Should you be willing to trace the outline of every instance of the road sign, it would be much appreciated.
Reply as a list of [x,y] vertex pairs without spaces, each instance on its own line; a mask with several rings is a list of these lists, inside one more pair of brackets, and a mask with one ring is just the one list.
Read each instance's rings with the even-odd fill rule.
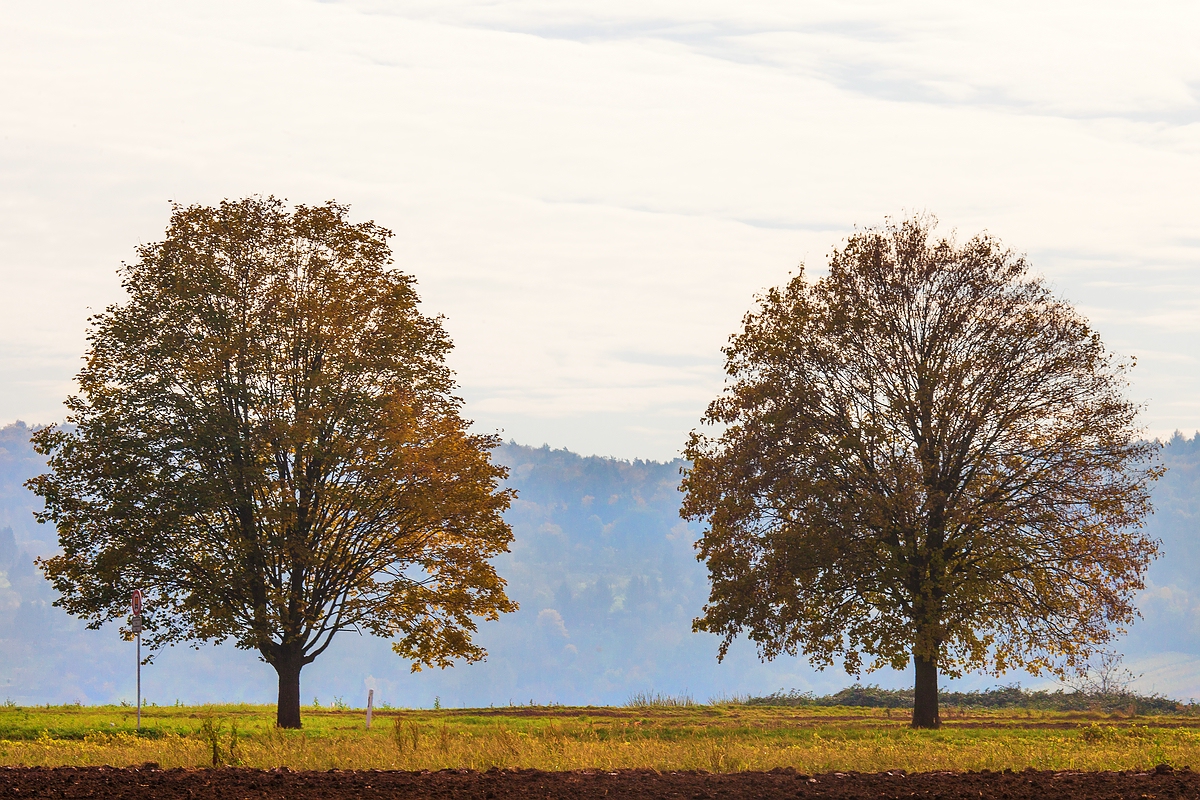
[[135,617],[142,615],[142,596],[139,589],[134,589],[132,595],[132,612]]

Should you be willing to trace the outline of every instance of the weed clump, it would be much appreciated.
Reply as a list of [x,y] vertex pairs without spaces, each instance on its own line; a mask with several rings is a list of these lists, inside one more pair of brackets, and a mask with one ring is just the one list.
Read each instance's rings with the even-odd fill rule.
[[420,738],[420,729],[417,723],[412,720],[406,722],[395,716],[391,733],[394,745],[401,754],[408,752],[415,754],[419,750]]
[[222,733],[225,727],[223,720],[206,717],[202,721],[197,733],[201,740],[205,743],[207,752],[211,753],[211,763],[214,768],[227,765],[237,765],[241,763],[240,742],[238,726],[236,720],[230,723],[228,736],[224,743],[222,739]]
[[625,708],[687,708],[697,705],[691,696],[686,693],[676,696],[653,692],[639,692],[630,696],[625,704]]

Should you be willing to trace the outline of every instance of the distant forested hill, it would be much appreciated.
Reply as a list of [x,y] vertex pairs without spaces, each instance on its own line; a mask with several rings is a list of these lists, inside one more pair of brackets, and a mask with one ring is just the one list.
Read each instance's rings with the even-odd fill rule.
[[1148,572],[1147,587],[1138,602],[1143,618],[1134,626],[1123,646],[1134,672],[1144,674],[1138,685],[1145,691],[1158,691],[1181,699],[1200,698],[1200,433],[1186,439],[1178,434],[1163,449],[1163,461],[1168,473],[1156,484],[1153,494],[1155,513],[1146,528],[1163,542],[1160,557]]
[[114,636],[88,635],[81,622],[52,607],[56,595],[33,563],[34,556],[53,552],[56,537],[53,528],[37,524],[32,514],[42,503],[23,486],[24,482],[44,470],[44,460],[34,452],[28,440],[32,429],[20,422],[0,427],[0,696],[39,701],[85,699],[96,700],[114,695],[117,688],[104,664],[120,660],[132,665]]
[[563,450],[537,449],[510,444],[501,448],[498,459],[511,468],[510,482],[520,493],[507,517],[518,536],[502,570],[531,625],[518,626],[504,646],[541,655],[536,666],[525,662],[520,669],[534,668],[551,679],[542,684],[546,692],[565,690],[599,696],[615,689],[628,694],[631,680],[670,668],[690,643],[690,620],[705,598],[706,588],[692,549],[693,535],[678,516],[679,463],[627,462],[578,456]]
[[[511,553],[496,562],[521,610],[480,628],[478,639],[491,651],[487,663],[411,675],[383,641],[345,634],[302,675],[305,702],[315,695],[325,704],[337,696],[360,703],[368,685],[392,705],[430,705],[436,696],[447,706],[538,702],[619,703],[638,691],[688,692],[701,701],[718,694],[767,693],[781,689],[833,692],[851,682],[841,671],[815,672],[795,658],[761,665],[745,642],[735,647],[724,664],[717,665],[715,637],[690,633],[691,622],[707,596],[706,570],[696,562],[692,546],[699,529],[678,519],[680,463],[626,462],[510,443],[498,449],[497,459],[511,468],[510,483],[520,494],[507,516],[517,536]],[[0,692],[20,702],[132,699],[133,648],[109,629],[93,632],[49,605],[54,595],[32,566],[32,555],[52,547],[49,531],[31,522],[35,500],[20,485],[43,467],[27,443],[28,428],[13,424],[0,430]],[[1200,698],[1200,533],[1200,437],[1174,438],[1163,451],[1169,472],[1155,490],[1156,513],[1149,530],[1164,541],[1164,556],[1152,567],[1142,605],[1145,616],[1124,644],[1133,670],[1145,673],[1140,689]],[[182,647],[166,652],[143,673],[147,696],[153,701],[272,700],[272,671],[249,653],[210,645],[199,650]],[[906,686],[910,677],[886,673],[867,678],[885,685]],[[992,686],[997,680],[981,676],[961,682],[968,688]]]
[[38,542],[31,547],[38,552],[48,552],[56,539],[53,529],[38,525],[33,518],[34,509],[40,508],[40,501],[23,486],[25,481],[43,471],[44,460],[33,451],[28,438],[33,431],[23,421],[0,427],[0,529],[11,528],[14,536],[27,543]]

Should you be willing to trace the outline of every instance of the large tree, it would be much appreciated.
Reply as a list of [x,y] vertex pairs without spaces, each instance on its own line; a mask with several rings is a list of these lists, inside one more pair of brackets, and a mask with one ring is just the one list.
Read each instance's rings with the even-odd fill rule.
[[768,290],[725,349],[728,386],[705,413],[713,434],[693,432],[685,453],[694,465],[685,474],[683,516],[708,523],[697,550],[711,572],[711,596],[694,628],[723,635],[722,657],[733,638],[744,631],[766,658],[803,651],[820,668],[840,658],[848,672],[915,664],[914,727],[938,725],[937,676],[977,669],[997,674],[1013,668],[1058,672],[1080,665],[1137,614],[1131,602],[1158,544],[1141,532],[1157,446],[1139,437],[1134,406],[1124,396],[1128,363],[1109,354],[1085,319],[1029,272],[1027,261],[984,234],[961,245],[934,235],[935,219],[920,216],[854,233],[832,257],[828,276],[812,282],[801,271],[785,287]]
[[498,486],[507,473],[489,459],[499,437],[469,434],[445,359],[451,344],[439,320],[420,313],[413,278],[390,266],[389,232],[371,222],[352,224],[338,203],[289,209],[272,197],[175,208],[164,240],[139,247],[137,260],[121,269],[127,299],[92,318],[78,394],[67,399],[69,426],[43,429],[33,437],[38,450],[49,457],[49,471],[29,484],[46,501],[41,521],[56,524],[63,553],[41,562],[66,611],[89,619],[92,628],[126,617],[131,589],[145,594],[145,641],[152,649],[183,640],[231,640],[256,652],[279,673],[278,725],[300,727],[300,670],[326,649],[339,630],[356,629],[393,639],[393,649],[416,669],[484,657],[471,638],[478,620],[516,609],[488,559],[507,550],[512,532],[501,516],[513,493]]

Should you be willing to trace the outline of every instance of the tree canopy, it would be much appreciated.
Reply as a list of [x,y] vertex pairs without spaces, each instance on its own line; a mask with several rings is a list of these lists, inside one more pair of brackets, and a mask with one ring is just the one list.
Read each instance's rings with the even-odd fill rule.
[[371,222],[351,224],[346,206],[333,203],[289,209],[274,198],[254,198],[208,206],[175,207],[164,240],[142,246],[121,273],[128,298],[92,318],[78,393],[67,400],[69,426],[38,430],[33,443],[48,459],[49,471],[29,483],[46,502],[40,520],[56,524],[63,553],[41,562],[68,612],[88,618],[92,627],[127,617],[130,591],[139,587],[145,597],[145,642],[153,649],[178,641],[232,639],[238,647],[256,650],[279,673],[279,725],[300,726],[299,675],[343,629],[359,629],[393,640],[393,649],[417,669],[486,655],[471,639],[477,621],[516,609],[488,559],[507,550],[512,533],[501,516],[514,494],[498,487],[507,472],[489,459],[499,437],[470,434],[445,358],[452,345],[439,320],[420,313],[412,277],[390,266],[389,232]]
[[725,349],[728,385],[703,418],[714,432],[693,432],[685,453],[694,464],[684,477],[683,516],[708,523],[697,550],[710,572],[711,596],[694,628],[723,635],[722,656],[733,638],[744,631],[766,658],[802,652],[822,668],[840,657],[848,672],[915,663],[915,726],[937,726],[937,673],[1064,670],[1078,665],[1136,616],[1132,600],[1158,544],[1140,530],[1150,509],[1148,486],[1157,477],[1156,444],[1143,440],[1135,423],[1137,408],[1123,396],[1130,363],[1111,355],[1085,319],[1030,272],[1027,261],[984,233],[962,244],[934,236],[935,219],[917,217],[854,233],[832,256],[828,276],[810,282],[801,270],[786,286],[768,290]]

